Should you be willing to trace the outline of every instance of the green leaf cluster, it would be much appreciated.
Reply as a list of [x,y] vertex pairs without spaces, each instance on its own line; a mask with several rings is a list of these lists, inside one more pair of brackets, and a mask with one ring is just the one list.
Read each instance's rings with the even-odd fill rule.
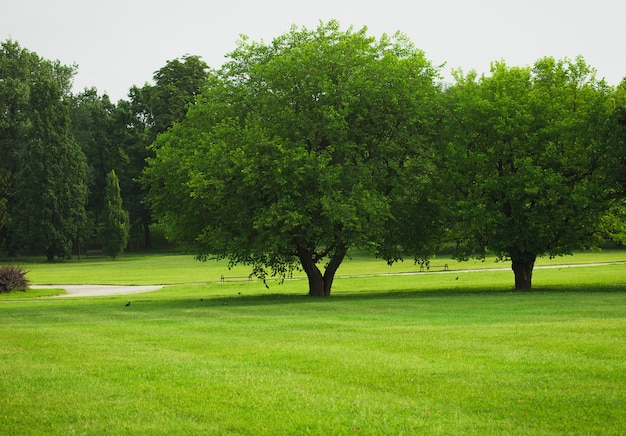
[[[599,79],[582,58],[556,60],[547,56],[528,67],[509,67],[504,61],[494,62],[490,74],[455,72],[455,84],[441,85],[438,69],[402,33],[372,37],[366,28],[342,30],[335,20],[310,29],[296,27],[268,42],[253,42],[243,35],[221,69],[210,69],[197,55],[169,61],[153,74],[154,83],[131,87],[128,100],[115,104],[92,88],[72,97],[70,90],[75,67],[43,59],[8,40],[0,51],[0,247],[16,254],[21,250],[45,252],[49,259],[66,255],[96,238],[95,228],[100,227],[110,255],[120,254],[124,242],[151,247],[150,227],[155,217],[171,239],[203,259],[214,256],[249,265],[256,276],[289,276],[295,268],[307,272],[311,295],[328,295],[335,272],[351,247],[366,248],[390,263],[408,257],[424,263],[445,244],[456,246],[456,258],[463,259],[494,253],[500,260],[512,260],[517,285],[529,287],[536,257],[557,256],[610,239],[623,244],[626,239],[624,192],[626,188],[626,81],[614,89]],[[117,181],[108,180],[112,169]]]
[[509,67],[503,62],[493,63],[490,75],[457,74],[457,83],[448,89],[445,96],[446,107],[450,114],[447,120],[445,160],[440,163],[440,174],[444,175],[451,191],[451,226],[459,242],[458,256],[462,258],[472,254],[492,252],[502,258],[526,262],[531,272],[535,257],[564,255],[594,243],[598,226],[620,192],[614,175],[619,167],[624,137],[616,134],[614,90],[604,82],[595,79],[595,71],[580,57],[573,60],[540,59],[531,67]]
[[[310,294],[328,295],[335,271],[350,247],[365,247],[391,262],[410,256],[424,262],[445,242],[455,242],[457,259],[494,253],[499,259],[512,259],[517,287],[529,287],[536,257],[564,255],[596,243],[608,236],[617,241],[623,234],[624,127],[619,124],[621,93],[595,77],[595,72],[581,57],[571,60],[540,59],[532,67],[510,67],[503,61],[493,63],[490,75],[455,72],[455,83],[444,88],[437,83],[438,71],[403,34],[371,38],[365,29],[343,31],[333,20],[312,30],[295,27],[270,43],[252,42],[243,36],[222,69],[211,74],[207,89],[182,121],[157,138],[143,180],[150,189],[150,203],[172,239],[184,243],[202,259],[212,255],[253,266],[254,275],[285,274],[302,267],[309,277]],[[316,266],[319,261],[327,261],[324,275]]]
[[[378,246],[393,215],[393,191],[420,154],[427,154],[434,114],[429,103],[437,93],[437,72],[421,53],[401,34],[377,40],[367,35],[367,29],[342,31],[336,22],[320,23],[316,29],[296,28],[267,44],[241,39],[229,62],[212,77],[209,88],[190,109],[185,120],[158,138],[152,147],[156,157],[150,160],[144,177],[151,188],[151,203],[160,221],[166,225],[172,239],[184,243],[201,257],[214,255],[253,265],[256,274],[286,274],[300,266],[320,278],[328,293],[334,272],[350,247],[369,244]],[[329,262],[324,278],[315,264],[324,258]]]
[[42,59],[12,41],[3,42],[0,52],[0,116],[0,153],[2,157],[0,164],[1,186],[0,212],[2,212],[0,234],[1,242],[8,250],[23,248],[45,253],[50,261],[56,256],[69,256],[73,242],[78,238],[86,224],[85,204],[87,196],[85,156],[70,133],[69,94],[75,68]]

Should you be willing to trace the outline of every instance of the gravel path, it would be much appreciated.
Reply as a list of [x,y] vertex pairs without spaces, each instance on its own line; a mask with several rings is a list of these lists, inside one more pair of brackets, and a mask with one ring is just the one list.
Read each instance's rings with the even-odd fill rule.
[[37,289],[64,289],[66,293],[57,297],[98,296],[131,294],[155,291],[164,287],[162,285],[140,286],[105,285],[34,285],[30,288]]

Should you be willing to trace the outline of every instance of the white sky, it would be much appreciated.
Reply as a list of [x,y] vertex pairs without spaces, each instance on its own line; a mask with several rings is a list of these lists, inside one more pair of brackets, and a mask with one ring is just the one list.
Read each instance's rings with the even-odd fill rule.
[[76,63],[79,68],[73,89],[77,92],[94,85],[101,94],[107,92],[113,101],[126,98],[130,86],[152,82],[152,74],[168,61],[187,54],[198,55],[212,67],[218,68],[224,61],[224,56],[233,49],[240,34],[267,41],[288,31],[292,24],[314,28],[322,20],[337,19],[344,29],[351,25],[358,29],[366,25],[371,35],[392,34],[399,30],[408,35],[417,47],[425,51],[427,58],[437,65],[447,63],[443,76],[448,77],[450,68],[488,72],[491,61],[504,59],[509,65],[526,66],[545,56],[560,58],[582,55],[590,65],[597,69],[599,78],[606,78],[609,84],[617,85],[626,75],[626,1],[622,0],[472,0],[414,0],[316,0],[304,2],[296,0],[232,1],[219,2],[192,0],[0,0],[0,40],[14,39],[23,47],[48,59],[57,59],[66,64]]

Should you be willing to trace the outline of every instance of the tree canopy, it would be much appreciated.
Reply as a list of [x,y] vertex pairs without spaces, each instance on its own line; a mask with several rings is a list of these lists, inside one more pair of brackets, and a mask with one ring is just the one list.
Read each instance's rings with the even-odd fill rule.
[[[97,227],[106,222],[124,223],[121,201],[130,215],[131,243],[150,248],[153,213],[172,240],[204,259],[214,256],[249,265],[257,277],[288,276],[297,268],[305,271],[309,279],[309,295],[329,295],[335,274],[351,247],[365,248],[391,263],[409,256],[422,263],[443,246],[456,245],[456,258],[483,257],[489,253],[512,262],[516,288],[530,288],[536,257],[564,255],[609,239],[624,245],[626,237],[626,80],[614,88],[595,78],[595,71],[582,59],[542,58],[530,67],[510,67],[503,61],[493,63],[490,75],[456,72],[454,84],[441,84],[438,69],[401,33],[374,38],[366,30],[343,29],[333,20],[310,29],[296,27],[266,44],[243,37],[220,70],[210,69],[197,55],[171,60],[153,74],[153,84],[131,87],[127,99],[115,104],[92,87],[74,96],[70,93],[75,67],[43,59],[9,39],[0,48],[0,247],[16,255],[22,250],[65,256],[89,239],[94,245]],[[125,248],[123,227],[114,252]],[[115,206],[115,218],[103,207],[110,203]]]
[[603,82],[595,79],[594,72],[582,59],[566,60],[542,58],[532,67],[509,67],[503,61],[492,64],[491,75],[478,77],[473,73],[456,75],[457,83],[447,90],[448,130],[447,144],[438,171],[451,189],[451,210],[448,215],[460,244],[462,258],[470,254],[492,252],[502,259],[511,259],[517,288],[530,288],[533,268],[537,256],[552,256],[563,255],[592,244],[602,218],[619,190],[615,175],[620,162],[615,132],[616,110],[612,89]]
[[145,201],[146,191],[138,181],[146,163],[146,159],[152,155],[148,147],[159,135],[184,118],[190,105],[194,104],[196,98],[205,88],[209,73],[209,66],[196,55],[186,55],[179,59],[168,60],[165,65],[153,74],[153,84],[146,83],[143,87],[132,86],[129,93],[130,101],[118,104],[119,121],[125,122],[128,127],[124,140],[127,144],[125,150],[129,162],[127,176],[120,179],[127,201],[131,222],[135,227],[139,226],[143,227],[145,247],[151,248],[150,225],[152,221],[152,213]]
[[8,207],[3,207],[9,217],[0,221],[8,222],[4,232],[5,244],[10,248],[26,247],[36,251],[45,252],[50,261],[57,255],[69,255],[73,242],[79,238],[86,223],[85,205],[87,198],[85,157],[70,132],[69,100],[72,79],[75,71],[74,67],[42,59],[12,41],[7,41],[0,52],[0,70],[2,74],[0,93],[3,97],[0,109],[0,151],[3,157],[3,168],[0,172],[4,192],[9,192]]
[[[321,23],[315,30],[295,28],[268,44],[241,39],[226,65],[212,76],[208,91],[192,106],[185,120],[157,138],[145,177],[154,211],[172,239],[184,243],[202,258],[213,255],[230,259],[232,263],[251,264],[255,275],[288,275],[294,268],[301,267],[309,278],[309,295],[329,296],[334,274],[351,246],[379,247],[388,223],[394,219],[392,205],[397,184],[407,175],[421,172],[421,156],[427,155],[434,114],[432,102],[437,92],[437,70],[402,34],[376,39],[367,35],[367,29],[341,31],[337,22]],[[324,273],[317,265],[326,262]]]

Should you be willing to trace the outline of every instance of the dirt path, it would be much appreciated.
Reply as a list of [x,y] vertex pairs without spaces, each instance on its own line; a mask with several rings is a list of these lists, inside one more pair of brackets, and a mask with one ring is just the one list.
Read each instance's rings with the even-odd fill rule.
[[64,289],[66,293],[57,297],[73,297],[119,295],[131,294],[155,291],[164,287],[162,285],[140,286],[105,285],[34,285],[30,287],[36,289]]

